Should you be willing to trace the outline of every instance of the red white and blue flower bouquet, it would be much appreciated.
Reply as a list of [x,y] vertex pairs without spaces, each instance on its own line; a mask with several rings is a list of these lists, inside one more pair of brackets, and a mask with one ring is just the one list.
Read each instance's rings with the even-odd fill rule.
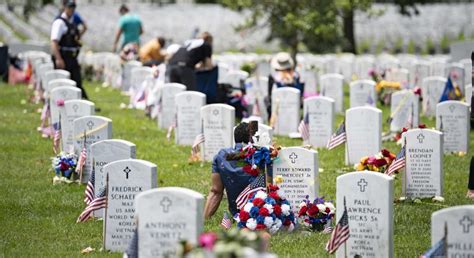
[[305,227],[314,231],[323,231],[330,221],[334,218],[335,212],[335,206],[330,202],[325,200],[324,197],[318,198],[311,202],[307,195],[306,199],[301,202],[299,206],[298,219],[299,224]]
[[66,183],[72,183],[77,177],[76,169],[77,165],[78,157],[76,154],[72,153],[61,152],[56,156],[52,158],[52,167],[55,173],[55,177],[53,179],[53,184]]

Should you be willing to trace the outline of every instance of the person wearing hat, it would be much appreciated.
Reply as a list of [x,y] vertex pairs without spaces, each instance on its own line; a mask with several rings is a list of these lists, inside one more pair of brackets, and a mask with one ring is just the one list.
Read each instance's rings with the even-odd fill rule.
[[269,93],[267,101],[268,105],[268,109],[269,115],[271,112],[271,105],[270,103],[272,91],[275,88],[288,87],[292,87],[300,90],[300,95],[303,96],[304,86],[304,82],[301,82],[299,74],[294,70],[295,66],[294,62],[289,53],[284,52],[280,52],[273,57],[271,61],[271,66],[274,71],[269,77],[268,84],[268,93]]
[[77,57],[79,53],[81,45],[79,41],[80,33],[77,26],[74,22],[74,15],[76,4],[74,1],[64,1],[64,9],[60,16],[53,21],[51,32],[51,45],[53,58],[56,69],[63,69],[69,72],[72,80],[76,82],[77,87],[81,89],[83,98],[88,99],[86,92],[82,86],[81,69]]
[[[79,38],[82,38],[83,34],[87,31],[88,28],[86,23],[84,20],[76,10],[73,14],[72,22],[78,27],[79,31]],[[67,3],[72,1],[68,0],[63,0],[62,3],[62,8],[59,10],[59,14],[54,18],[56,19],[60,17],[65,8]]]

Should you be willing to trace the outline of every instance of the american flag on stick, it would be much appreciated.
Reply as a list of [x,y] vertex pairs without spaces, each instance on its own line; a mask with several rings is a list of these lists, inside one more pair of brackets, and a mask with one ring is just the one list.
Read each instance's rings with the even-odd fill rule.
[[238,209],[242,209],[248,201],[251,195],[261,190],[266,190],[265,180],[265,176],[264,175],[260,175],[252,182],[240,193],[236,199],[236,204]]
[[231,228],[232,224],[232,222],[227,212],[225,210],[223,218],[221,222],[221,226],[226,230]]
[[105,186],[99,193],[99,195],[91,201],[80,215],[76,222],[77,223],[86,221],[91,218],[94,211],[104,208],[106,208],[107,204],[106,190]]
[[338,129],[336,131],[331,137],[327,145],[328,150],[329,150],[333,149],[346,141],[346,134],[345,125],[345,121],[343,121],[340,125]]
[[54,125],[54,129],[53,146],[53,150],[55,154],[59,153],[60,151],[61,132],[61,115],[59,115],[59,121]]
[[205,138],[203,133],[201,133],[196,136],[192,146],[192,155],[195,156],[199,153],[200,148],[199,146],[200,144],[205,142]]
[[397,171],[405,167],[406,144],[405,144],[397,155],[395,159],[388,169],[387,170],[386,174],[390,176],[391,175]]
[[88,205],[93,201],[95,192],[95,171],[92,171],[91,176],[87,184],[85,191],[85,195],[84,202]]
[[84,138],[83,147],[80,154],[76,169],[76,172],[79,172],[80,176],[80,181],[82,181],[82,177],[83,167],[85,163],[87,158],[86,141],[86,132],[84,129]]
[[302,137],[303,141],[308,141],[310,137],[309,126],[309,112],[305,112],[307,113],[304,115],[303,121],[302,119],[298,127],[298,131],[299,131]]
[[346,200],[344,196],[344,211],[342,216],[336,226],[331,235],[331,237],[326,245],[326,251],[332,254],[343,244],[349,239],[350,234],[347,208],[346,207]]

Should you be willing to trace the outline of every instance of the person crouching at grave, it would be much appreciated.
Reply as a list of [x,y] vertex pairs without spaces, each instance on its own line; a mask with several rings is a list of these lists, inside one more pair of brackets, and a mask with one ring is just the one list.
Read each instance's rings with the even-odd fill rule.
[[187,41],[183,47],[182,47],[170,58],[168,67],[169,71],[169,81],[184,84],[187,88],[187,90],[198,91],[196,73],[195,75],[196,69],[201,70],[209,70],[213,68],[212,59],[212,48],[213,38],[211,34],[207,32],[201,34],[200,38]]
[[148,66],[152,67],[152,66],[161,64],[165,59],[166,53],[164,48],[165,44],[165,39],[162,37],[158,37],[156,38],[151,40],[144,45],[139,49],[139,57],[144,66]]
[[266,99],[269,115],[271,112],[271,95],[274,88],[288,87],[292,87],[300,90],[300,95],[303,96],[304,88],[304,82],[302,82],[299,73],[295,71],[295,65],[293,60],[289,54],[285,52],[280,52],[273,57],[271,61],[271,66],[274,71],[269,77],[268,82],[268,99]]
[[[258,177],[251,175],[243,170],[243,164],[239,164],[239,160],[233,160],[229,157],[233,154],[240,153],[240,151],[244,145],[249,142],[249,127],[248,123],[241,123],[234,129],[234,134],[235,146],[230,148],[223,148],[214,157],[212,165],[211,188],[207,198],[204,214],[206,219],[211,218],[217,210],[223,197],[224,189],[226,193],[228,201],[228,207],[230,214],[234,215],[238,213],[237,198],[244,189]],[[268,177],[271,177],[272,170],[270,166],[267,172]],[[271,178],[267,179],[271,182]]]
[[79,53],[81,45],[79,41],[80,33],[77,27],[73,21],[76,5],[74,1],[66,1],[64,4],[64,10],[60,16],[53,21],[51,32],[51,45],[54,63],[56,69],[63,69],[69,71],[71,76],[71,79],[76,82],[77,87],[81,89],[83,98],[88,99],[86,92],[82,86],[81,69],[77,57]]

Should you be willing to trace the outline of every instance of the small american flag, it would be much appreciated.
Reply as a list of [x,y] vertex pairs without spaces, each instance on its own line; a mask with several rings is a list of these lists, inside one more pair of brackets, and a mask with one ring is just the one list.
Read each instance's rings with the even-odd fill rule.
[[328,150],[329,150],[333,149],[346,141],[346,134],[345,125],[345,121],[343,121],[340,125],[338,129],[336,131],[331,137],[327,145]]
[[103,188],[99,193],[99,195],[88,204],[84,210],[80,215],[76,222],[77,223],[86,221],[90,218],[91,218],[94,211],[104,208],[106,208],[107,202],[106,192],[106,188]]
[[86,187],[85,191],[85,195],[84,202],[88,205],[92,202],[94,198],[95,188],[95,171],[92,171],[91,175]]
[[77,165],[76,171],[81,172],[82,174],[82,170],[87,158],[87,151],[85,146],[84,146],[80,154],[79,159]]
[[444,237],[440,240],[432,247],[422,255],[421,254],[420,258],[437,258],[446,257],[446,242]]
[[405,166],[405,157],[406,151],[405,146],[403,146],[393,162],[387,170],[386,174],[390,176],[391,175],[400,169],[404,168]]
[[251,195],[261,190],[265,190],[266,188],[265,181],[265,177],[264,175],[260,175],[252,182],[240,193],[236,199],[236,204],[238,209],[242,209],[248,201]]
[[196,136],[192,146],[192,155],[195,156],[199,153],[199,145],[204,142],[205,142],[205,138],[203,133],[201,133]]
[[169,126],[166,137],[169,142],[171,138],[171,135],[173,131],[177,126],[177,117],[175,116],[174,120],[173,120],[171,125]]
[[306,112],[305,116],[304,114],[304,119],[302,120],[301,121],[298,127],[298,131],[299,131],[302,137],[303,141],[308,141],[310,137],[309,126],[309,112]]
[[348,240],[350,235],[348,216],[346,205],[345,196],[344,198],[344,210],[343,214],[332,233],[330,238],[326,246],[326,251],[330,253],[331,254],[335,252],[340,246]]
[[226,230],[231,228],[232,224],[232,222],[227,212],[224,212],[224,214],[223,218],[221,222],[221,226],[225,229],[226,229]]
[[60,122],[61,117],[59,115],[59,121],[53,126],[54,128],[53,146],[53,150],[55,154],[59,153],[60,149],[61,131],[61,120]]

